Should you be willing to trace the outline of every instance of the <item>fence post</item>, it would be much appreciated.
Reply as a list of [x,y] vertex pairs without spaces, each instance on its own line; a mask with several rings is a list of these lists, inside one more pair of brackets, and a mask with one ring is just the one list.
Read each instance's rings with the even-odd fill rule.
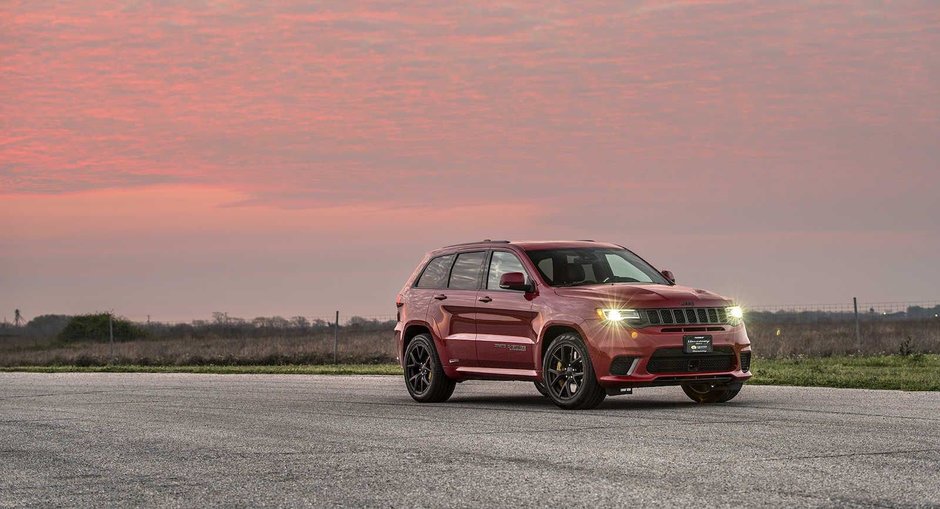
[[338,340],[339,318],[339,311],[336,311],[335,320],[334,333],[333,364],[337,364],[337,350]]
[[114,364],[114,348],[113,325],[113,310],[109,314],[109,332],[110,354],[110,364]]
[[857,353],[861,354],[861,345],[860,332],[859,317],[857,297],[853,297],[854,316],[855,322],[856,348]]

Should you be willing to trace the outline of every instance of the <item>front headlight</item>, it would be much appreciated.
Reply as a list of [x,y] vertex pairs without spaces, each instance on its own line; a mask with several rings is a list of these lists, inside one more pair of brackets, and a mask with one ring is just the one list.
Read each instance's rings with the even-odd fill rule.
[[613,322],[620,322],[626,320],[639,320],[640,316],[638,311],[634,309],[627,309],[606,308],[602,309],[597,309],[598,314],[602,319]]
[[739,306],[735,306],[726,308],[726,313],[732,323],[740,323],[743,319],[744,314],[743,309]]

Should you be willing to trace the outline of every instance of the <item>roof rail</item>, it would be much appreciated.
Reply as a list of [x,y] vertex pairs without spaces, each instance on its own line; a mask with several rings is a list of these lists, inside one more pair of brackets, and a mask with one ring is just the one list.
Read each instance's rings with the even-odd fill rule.
[[468,242],[449,245],[444,247],[454,247],[468,245],[480,244],[487,243],[491,243],[508,244],[511,242],[508,240],[497,240],[485,239],[481,241]]

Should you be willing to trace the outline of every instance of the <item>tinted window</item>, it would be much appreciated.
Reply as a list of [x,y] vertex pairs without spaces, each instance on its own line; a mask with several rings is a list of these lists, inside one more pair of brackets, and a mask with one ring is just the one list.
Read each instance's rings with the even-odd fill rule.
[[448,287],[454,289],[477,289],[480,281],[482,264],[485,257],[485,252],[472,252],[470,253],[460,253],[457,257],[452,270]]
[[617,254],[608,253],[605,256],[610,267],[613,278],[623,282],[653,282],[652,278],[634,265],[624,258]]
[[443,288],[445,287],[450,267],[454,257],[453,255],[446,255],[433,258],[428,264],[418,281],[417,287],[422,288]]
[[554,277],[553,266],[553,262],[552,258],[548,257],[543,259],[537,263],[537,267],[540,273],[544,276],[547,281],[551,282]]
[[520,260],[513,253],[502,251],[494,251],[490,263],[487,284],[487,289],[499,289],[499,279],[503,274],[513,272],[520,272],[525,274],[525,270]]
[[662,275],[629,250],[604,248],[575,248],[568,249],[527,251],[527,254],[549,284],[553,286],[570,286],[594,284],[629,283],[642,283],[669,284]]

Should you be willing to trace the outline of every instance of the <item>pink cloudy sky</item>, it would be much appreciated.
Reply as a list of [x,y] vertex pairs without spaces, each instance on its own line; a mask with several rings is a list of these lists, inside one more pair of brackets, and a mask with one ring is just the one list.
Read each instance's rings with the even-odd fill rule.
[[625,243],[687,284],[705,287],[757,304],[938,299],[940,293],[940,9],[935,2],[542,2],[534,4],[473,2],[324,3],[281,2],[46,2],[31,0],[0,4],[0,316],[70,313],[107,309],[138,319],[189,320],[222,310],[243,318],[264,315],[392,314],[396,292],[425,251],[448,243],[484,238],[593,238]]

